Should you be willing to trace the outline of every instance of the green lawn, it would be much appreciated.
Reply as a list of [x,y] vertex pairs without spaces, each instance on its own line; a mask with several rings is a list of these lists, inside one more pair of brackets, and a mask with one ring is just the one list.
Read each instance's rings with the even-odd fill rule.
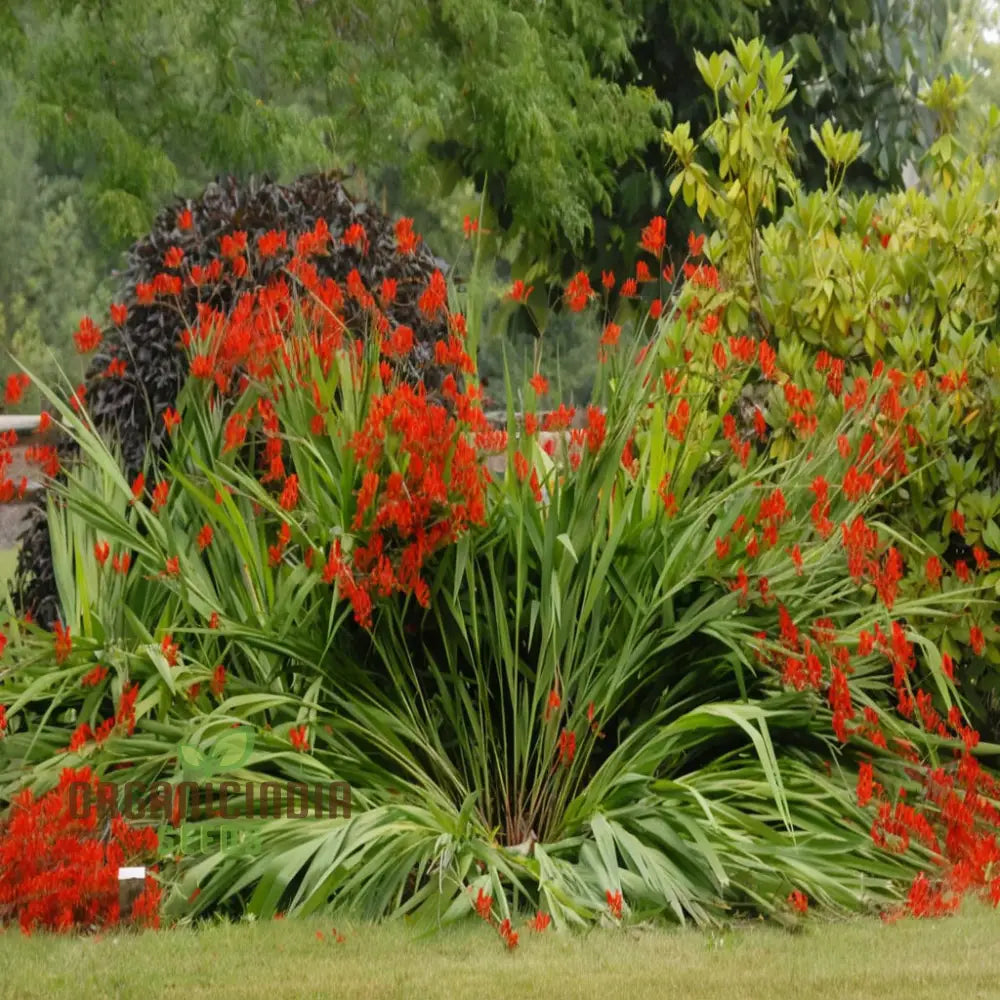
[[951,919],[884,924],[871,919],[832,924],[810,916],[802,933],[755,925],[722,934],[668,929],[597,930],[585,935],[521,932],[521,945],[515,953],[505,953],[494,931],[474,920],[429,939],[419,939],[407,926],[343,926],[345,943],[317,939],[317,930],[330,931],[330,921],[282,921],[87,938],[22,937],[15,928],[0,934],[0,997],[21,1000],[62,997],[78,1000],[125,998],[168,1000],[250,1000],[254,998],[398,998],[402,1000],[548,998],[784,1000],[928,1000],[1000,998],[1000,915],[976,905]]

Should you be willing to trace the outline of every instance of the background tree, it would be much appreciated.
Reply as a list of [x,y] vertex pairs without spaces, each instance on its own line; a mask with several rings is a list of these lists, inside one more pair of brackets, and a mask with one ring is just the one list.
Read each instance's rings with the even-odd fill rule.
[[[382,209],[411,215],[440,255],[454,260],[462,240],[457,223],[481,202],[482,251],[502,257],[501,278],[520,277],[536,287],[533,320],[515,314],[515,331],[531,333],[558,300],[557,285],[572,269],[633,261],[640,227],[668,207],[659,134],[672,120],[690,120],[697,129],[713,110],[698,89],[693,50],[725,47],[733,35],[763,35],[767,43],[797,57],[798,100],[787,110],[791,137],[805,150],[808,123],[825,114],[847,128],[860,127],[871,145],[850,180],[861,187],[892,183],[931,125],[914,100],[920,78],[938,70],[950,13],[961,1],[882,0],[665,2],[661,0],[569,0],[559,3],[436,0],[425,5],[402,0],[278,0],[269,4],[222,0],[200,5],[173,0],[32,3],[14,0],[0,16],[0,64],[21,122],[20,176],[38,173],[27,200],[5,191],[41,245],[66,245],[61,234],[70,226],[86,245],[70,249],[71,261],[29,257],[15,276],[17,287],[45,286],[48,311],[79,312],[127,245],[150,227],[156,209],[175,193],[194,194],[215,174],[266,172],[283,181],[309,170],[354,165],[357,191],[379,199]],[[43,330],[41,343],[67,342],[72,325],[54,314],[14,320],[13,326]],[[3,288],[3,314],[31,315]],[[673,236],[686,237],[688,223],[681,212],[670,223]],[[40,220],[56,229],[43,240]]]

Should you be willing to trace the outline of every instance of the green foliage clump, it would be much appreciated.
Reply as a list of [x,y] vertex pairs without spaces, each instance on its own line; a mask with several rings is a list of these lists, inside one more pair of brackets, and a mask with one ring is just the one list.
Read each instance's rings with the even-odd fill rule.
[[[658,917],[709,924],[748,911],[790,920],[807,898],[833,911],[950,912],[969,889],[997,892],[996,781],[979,763],[978,736],[966,723],[963,674],[927,635],[937,619],[978,622],[984,602],[981,586],[928,588],[922,570],[925,541],[878,518],[879,508],[904,479],[917,447],[906,432],[936,400],[937,386],[869,371],[848,377],[849,397],[800,385],[751,322],[723,327],[712,297],[738,279],[693,252],[681,283],[660,287],[662,309],[630,330],[626,313],[601,322],[598,400],[577,429],[568,410],[540,417],[548,386],[538,377],[521,389],[527,413],[516,420],[511,388],[506,432],[485,426],[473,359],[475,303],[450,301],[434,276],[418,298],[419,310],[448,324],[434,358],[449,367],[438,402],[391,364],[414,349],[411,338],[380,324],[374,298],[354,317],[307,267],[316,245],[310,240],[234,313],[191,317],[187,350],[200,364],[177,398],[165,457],[139,491],[89,421],[51,394],[51,403],[88,460],[60,485],[49,523],[62,621],[53,635],[25,622],[9,622],[0,790],[7,799],[24,784],[52,785],[66,763],[85,763],[110,782],[182,782],[182,746],[218,760],[235,724],[254,731],[253,753],[238,763],[235,828],[254,832],[259,850],[250,857],[210,848],[164,859],[172,912],[192,915],[218,906],[262,916],[346,907],[366,917],[409,914],[429,928],[476,913],[498,922],[541,908],[558,927]],[[337,779],[351,783],[352,816],[254,819],[247,788],[268,780],[324,786]],[[742,432],[734,415],[749,384],[779,385],[793,410],[783,456],[773,454],[756,414]],[[571,310],[583,313],[597,295],[580,272],[566,296]],[[231,408],[222,405],[218,382],[245,371]],[[664,250],[653,226],[645,247],[659,270]],[[486,476],[486,457],[500,458],[503,478]]]

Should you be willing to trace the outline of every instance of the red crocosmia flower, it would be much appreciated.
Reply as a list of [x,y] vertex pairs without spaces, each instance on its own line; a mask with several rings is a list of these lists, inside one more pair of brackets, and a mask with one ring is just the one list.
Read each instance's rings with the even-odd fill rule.
[[602,271],[602,277],[601,279],[603,288],[609,291],[614,288],[616,281],[615,275],[613,271]]
[[206,523],[201,528],[197,536],[196,542],[200,551],[204,551],[212,542],[214,535],[214,531],[211,525]]
[[410,254],[414,252],[418,243],[420,242],[421,237],[413,232],[413,218],[401,218],[395,225],[396,245],[397,251],[401,254]]
[[287,248],[287,237],[285,231],[279,232],[272,229],[266,233],[259,236],[257,240],[258,251],[261,257],[266,259],[274,256],[279,250]]
[[290,511],[297,507],[299,496],[299,486],[297,474],[292,474],[287,477],[280,497],[280,504],[283,509]]
[[81,679],[81,687],[95,687],[103,681],[108,675],[108,668],[98,664]]
[[474,904],[477,913],[483,920],[490,921],[493,901],[492,896],[485,894],[481,886]]
[[975,625],[970,627],[970,646],[977,655],[981,655],[985,649],[985,640],[984,635],[979,626]]
[[658,257],[661,255],[666,245],[666,219],[660,215],[653,218],[647,226],[642,230],[641,239],[641,245],[644,249]]
[[289,738],[293,747],[300,752],[307,752],[310,748],[307,726],[301,725],[294,728],[289,731]]
[[112,558],[112,566],[115,571],[124,575],[128,572],[131,561],[131,557],[129,553],[125,553],[120,556],[116,554]]
[[529,928],[534,931],[539,933],[543,932],[549,927],[551,920],[550,915],[538,909],[535,917],[528,924]]
[[169,485],[166,480],[158,482],[154,489],[152,495],[152,503],[151,508],[153,513],[157,513],[166,505],[169,492]]
[[873,793],[873,767],[871,763],[865,762],[860,765],[857,783],[857,799],[859,807],[864,807],[871,801]]
[[397,296],[398,284],[397,279],[391,278],[384,278],[381,284],[380,291],[380,300],[384,308],[393,303]]
[[717,341],[713,347],[713,360],[717,368],[721,371],[725,371],[728,364],[728,359],[724,345],[721,341]]
[[560,762],[565,766],[569,766],[572,762],[575,755],[576,743],[576,736],[574,732],[563,729],[559,738],[559,752]]
[[587,415],[587,425],[585,434],[588,451],[595,454],[599,451],[605,439],[606,433],[606,414],[599,408],[588,404]]
[[635,297],[638,293],[637,281],[633,278],[627,278],[622,284],[620,290],[620,295],[624,298]]
[[612,917],[617,920],[622,919],[623,909],[623,899],[621,890],[617,890],[613,893],[609,888],[606,892],[606,899],[608,907]]
[[887,248],[891,239],[891,233],[883,233],[880,238],[881,245],[883,248]]
[[957,510],[955,510],[950,514],[952,530],[963,536],[965,533],[965,519],[964,514]]
[[190,209],[185,208],[178,214],[177,221],[177,227],[181,230],[187,230],[192,228],[193,224],[193,217]]
[[211,357],[203,355],[196,355],[191,359],[190,372],[191,376],[195,378],[209,379],[214,377],[214,369]]
[[180,294],[183,288],[183,282],[180,276],[170,274],[165,272],[161,272],[154,277],[153,284],[154,292],[160,295],[167,296],[171,295],[176,296]]
[[218,697],[222,696],[226,683],[227,677],[224,665],[220,664],[215,667],[210,685],[212,693]]
[[693,256],[699,256],[702,252],[705,238],[704,234],[696,237],[694,233],[690,231],[688,238],[688,245],[689,253]]
[[20,402],[24,391],[30,383],[28,376],[23,374],[9,375],[6,381],[5,394],[5,402],[9,405],[13,405]]
[[517,947],[519,939],[518,931],[513,931],[509,918],[505,918],[498,927],[498,932],[500,936],[504,941],[508,950],[513,950]]
[[641,260],[636,263],[636,269],[635,280],[639,283],[644,283],[653,280],[646,262]]
[[133,500],[139,500],[143,495],[145,488],[145,478],[143,473],[139,473],[132,482],[131,489]]
[[764,414],[759,407],[755,407],[754,412],[754,426],[755,432],[760,439],[764,439],[766,435],[768,427]]
[[549,389],[549,383],[547,379],[539,373],[536,372],[529,380],[529,384],[538,396],[545,395]]
[[672,518],[678,513],[678,506],[675,495],[672,491],[667,491],[667,485],[668,477],[664,477],[658,488],[658,493],[664,505],[664,510],[667,516]]
[[709,313],[703,320],[700,326],[701,331],[708,335],[713,335],[717,332],[719,324],[719,317],[717,313]]
[[108,378],[124,377],[126,373],[126,364],[124,360],[119,358],[112,358],[104,372],[104,376]]
[[86,389],[85,385],[81,383],[76,388],[70,400],[70,404],[75,412],[80,413],[83,408],[86,394]]
[[238,230],[230,234],[223,235],[220,240],[220,245],[222,256],[228,258],[233,259],[237,257],[245,251],[247,243],[247,232]]
[[384,346],[384,353],[391,357],[403,357],[410,353],[414,344],[414,335],[411,327],[404,325],[399,325]]
[[527,301],[534,289],[534,286],[525,286],[523,280],[517,278],[514,282],[508,294],[508,298],[523,303]]
[[179,645],[172,641],[172,635],[168,633],[163,636],[160,646],[162,652],[169,666],[174,667],[177,663],[177,658],[179,651]]
[[623,327],[612,322],[608,322],[605,327],[600,342],[600,346],[615,346],[618,342]]
[[942,653],[942,671],[948,679],[954,681],[955,677],[954,670],[954,662],[951,656],[946,653]]
[[570,281],[565,290],[565,298],[571,311],[578,312],[584,309],[594,294],[588,277],[585,272],[579,271]]
[[178,576],[180,573],[179,557],[175,556],[167,558],[165,566],[165,574],[169,576]]
[[548,722],[554,712],[560,708],[561,700],[557,691],[553,689],[550,693],[544,715],[544,721]]
[[77,351],[81,353],[88,353],[96,349],[103,337],[100,330],[90,317],[85,316],[81,321],[77,330],[73,336]]
[[356,246],[360,248],[363,254],[367,252],[369,243],[364,227],[359,223],[353,223],[344,232],[342,236],[342,241],[345,246]]
[[208,624],[209,629],[215,630],[219,627],[220,619],[219,615],[217,611],[213,611],[210,617]]
[[667,430],[670,435],[679,441],[683,441],[690,418],[690,405],[687,399],[679,400],[675,409],[668,418],[667,426]]
[[436,269],[432,274],[429,284],[418,300],[418,307],[423,315],[428,319],[432,319],[440,312],[446,310],[447,304],[447,288],[444,277],[440,270]]
[[61,622],[57,620],[54,625],[55,641],[54,639],[55,655],[55,660],[57,664],[62,664],[72,651],[72,641],[69,628],[64,626]]
[[110,307],[110,315],[113,323],[117,326],[121,326],[126,322],[128,311],[126,304],[116,303],[112,303]]
[[181,418],[175,409],[169,407],[163,411],[162,417],[167,430],[168,434],[172,434],[175,427],[179,426],[181,422]]
[[247,418],[245,414],[237,411],[228,418],[224,428],[224,453],[235,449],[243,444],[247,435]]
[[808,908],[808,897],[800,890],[794,890],[788,897],[787,901],[792,908],[803,914],[807,912]]
[[52,427],[52,419],[51,414],[46,411],[42,411],[39,415],[37,430],[38,435],[44,434]]
[[95,557],[102,566],[106,563],[110,553],[110,544],[106,541],[97,541],[94,546],[94,551]]
[[796,575],[802,575],[803,558],[800,550],[800,546],[797,542],[796,545],[791,549],[787,551],[790,556],[796,569]]
[[165,252],[163,260],[163,266],[170,269],[177,269],[181,264],[184,258],[184,252],[182,248],[176,246],[172,246]]
[[564,430],[570,426],[576,414],[575,406],[567,408],[565,404],[560,404],[559,408],[555,411],[550,412],[545,415],[543,419],[543,430],[547,432],[560,430]]
[[649,311],[650,317],[655,320],[661,316],[663,307],[662,301],[658,298],[651,303]]

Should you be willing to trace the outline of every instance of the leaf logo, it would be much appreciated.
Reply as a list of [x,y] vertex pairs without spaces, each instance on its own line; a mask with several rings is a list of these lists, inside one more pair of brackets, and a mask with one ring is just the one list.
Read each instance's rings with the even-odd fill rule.
[[196,778],[208,778],[225,771],[235,769],[247,762],[251,755],[254,743],[254,731],[246,726],[225,732],[211,746],[204,750],[189,744],[182,743],[178,745],[178,759],[184,771]]

